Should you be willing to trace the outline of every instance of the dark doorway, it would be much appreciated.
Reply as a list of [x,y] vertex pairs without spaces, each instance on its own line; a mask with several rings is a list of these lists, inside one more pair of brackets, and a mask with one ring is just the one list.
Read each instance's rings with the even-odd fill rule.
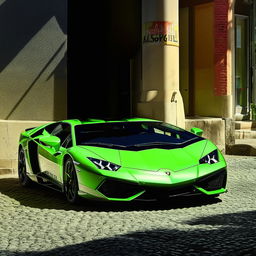
[[253,11],[255,7],[254,1],[250,2],[250,1],[237,0],[235,4],[235,101],[235,120],[246,120],[250,119],[250,105],[254,99],[253,95],[255,90],[254,79],[254,69],[255,65],[254,48],[255,36],[254,19],[254,15]]
[[84,119],[88,117],[99,118],[118,118],[131,116],[131,104],[130,61],[140,48],[140,1],[134,0],[126,0],[122,1],[114,0],[101,0],[99,1],[88,1],[85,8],[80,6],[74,1],[69,1],[69,29],[68,36],[69,40],[68,51],[68,118],[73,118]]

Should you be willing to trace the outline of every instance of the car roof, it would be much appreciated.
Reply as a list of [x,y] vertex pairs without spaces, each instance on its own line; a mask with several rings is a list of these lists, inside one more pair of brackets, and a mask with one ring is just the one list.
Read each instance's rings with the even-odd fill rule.
[[73,125],[87,124],[100,123],[106,123],[123,122],[146,122],[144,121],[151,122],[159,122],[159,120],[157,120],[146,118],[133,118],[117,119],[102,119],[88,118],[84,120],[74,119],[63,120],[62,122],[67,122]]

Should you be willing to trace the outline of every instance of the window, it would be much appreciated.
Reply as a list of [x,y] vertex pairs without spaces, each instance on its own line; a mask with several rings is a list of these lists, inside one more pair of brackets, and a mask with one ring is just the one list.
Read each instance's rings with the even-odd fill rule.
[[138,146],[138,144],[148,144],[152,143],[153,147],[156,143],[165,145],[169,144],[169,145],[186,143],[192,140],[201,139],[197,136],[191,133],[170,124],[159,122],[114,122],[112,123],[86,124],[80,125],[75,126],[75,131],[76,135],[77,145],[88,145],[90,144],[107,145],[110,147],[114,146],[125,147],[131,147],[134,145]]
[[66,138],[61,146],[65,148],[68,148],[72,147],[72,139],[71,132]]
[[71,126],[69,124],[65,123],[59,123],[54,129],[51,133],[51,135],[53,135],[59,137],[61,141],[61,146],[62,144],[70,134],[71,137]]
[[59,123],[53,123],[51,124],[50,124],[45,127],[41,129],[40,129],[34,133],[31,137],[34,138],[40,135],[42,135],[42,134],[45,129],[48,133],[52,133],[52,132],[56,127],[57,125],[58,127]]

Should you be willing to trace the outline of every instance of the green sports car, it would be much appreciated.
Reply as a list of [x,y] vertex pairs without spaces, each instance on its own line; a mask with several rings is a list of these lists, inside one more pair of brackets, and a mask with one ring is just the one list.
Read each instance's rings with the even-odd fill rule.
[[20,183],[24,186],[28,186],[34,182],[62,191],[70,203],[74,203],[81,197],[88,199],[119,201],[144,200],[154,200],[178,196],[205,195],[214,197],[226,191],[227,171],[225,159],[216,146],[210,141],[202,137],[202,130],[193,127],[190,132],[161,121],[142,118],[131,118],[120,120],[110,120],[88,119],[84,121],[76,120],[67,120],[51,123],[34,128],[26,129],[20,136],[18,154],[18,171]]

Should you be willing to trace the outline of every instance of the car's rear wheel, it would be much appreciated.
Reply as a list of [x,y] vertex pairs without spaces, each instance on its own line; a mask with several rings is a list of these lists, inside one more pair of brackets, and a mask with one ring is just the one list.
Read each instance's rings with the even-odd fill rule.
[[27,173],[26,162],[25,157],[25,153],[23,149],[21,148],[19,149],[18,158],[18,172],[19,180],[22,186],[27,187],[31,185],[32,183],[32,182],[28,176]]
[[79,198],[78,193],[78,182],[75,167],[71,158],[69,158],[65,161],[64,168],[64,191],[67,201],[73,204],[78,202]]

